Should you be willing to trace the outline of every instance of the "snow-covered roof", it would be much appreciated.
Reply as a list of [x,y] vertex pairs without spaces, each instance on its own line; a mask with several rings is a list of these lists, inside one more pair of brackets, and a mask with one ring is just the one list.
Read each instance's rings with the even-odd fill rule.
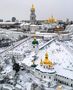
[[5,24],[10,25],[15,24],[17,22],[0,22],[1,26],[2,24],[5,25],[7,25]]
[[30,67],[32,64],[33,57],[35,54],[33,51],[30,55],[25,58],[22,62],[22,64],[24,64]]
[[57,73],[57,75],[63,76],[70,79],[73,79],[73,71],[68,70],[64,68],[62,68],[58,66],[56,66],[55,69]]
[[44,73],[50,73],[48,74],[55,73],[56,72],[54,68],[50,69],[49,68],[45,68],[42,66],[39,65],[35,68],[38,70],[39,70]]
[[3,84],[3,89],[12,90],[13,90],[13,86],[12,86],[8,84]]

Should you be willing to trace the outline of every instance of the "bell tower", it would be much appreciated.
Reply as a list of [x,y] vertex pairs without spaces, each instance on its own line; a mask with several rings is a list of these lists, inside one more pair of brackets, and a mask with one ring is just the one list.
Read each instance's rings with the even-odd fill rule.
[[30,16],[30,20],[31,24],[36,24],[36,18],[35,11],[35,7],[32,3],[32,6]]

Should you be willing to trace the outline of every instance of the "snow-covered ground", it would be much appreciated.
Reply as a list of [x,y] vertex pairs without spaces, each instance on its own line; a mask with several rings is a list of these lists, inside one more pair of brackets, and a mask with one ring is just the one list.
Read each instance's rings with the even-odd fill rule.
[[0,48],[0,53],[4,51],[6,51],[4,50],[8,47],[2,47],[4,48]]
[[65,41],[63,42],[64,46],[68,47],[66,48],[69,49],[72,54],[73,52],[73,41],[72,40],[70,41]]
[[[14,52],[26,55],[27,57],[30,53],[31,52],[33,51],[33,47],[32,44],[33,38],[30,38],[30,39],[22,43],[10,51]],[[45,41],[44,41],[41,39],[37,39],[39,43],[39,47],[45,43],[47,42]]]
[[[53,42],[45,46],[41,49],[39,51],[37,56],[38,58],[35,62],[35,64],[40,64],[40,60],[42,59],[43,61],[45,57],[45,53],[48,52],[49,58],[54,64],[54,67],[57,73],[58,74],[66,77],[69,78],[73,79],[73,56],[69,49],[73,50],[73,43],[69,41],[59,42],[57,41],[53,41]],[[16,52],[23,53],[26,55],[26,59],[25,57],[24,60],[18,62],[25,64],[24,63],[29,66],[33,65],[32,64],[33,56],[35,55],[32,45],[33,38],[29,38],[31,39],[27,40],[13,48],[14,49],[11,49],[12,52]],[[22,90],[31,90],[32,83],[35,83],[39,85],[37,86],[41,86],[41,84],[45,85],[45,83],[42,83],[44,82],[34,76],[30,73],[29,73],[25,70],[22,71],[22,69],[19,73],[19,77],[17,81],[17,85],[18,83],[17,87],[22,88]],[[9,66],[11,67],[7,66],[2,73],[7,72],[7,73],[11,72],[12,68],[13,67]],[[41,39],[37,39],[39,43],[39,47],[40,47],[46,43],[46,41],[44,41]],[[71,87],[70,87],[63,85],[62,86],[63,90],[72,90]],[[46,88],[46,90],[56,90],[56,86],[52,88]],[[1,49],[1,53],[3,50],[4,49]],[[30,53],[27,52],[31,51],[30,52]],[[43,70],[42,67],[41,70]]]
[[[19,40],[19,38],[24,36],[24,33],[22,32],[11,31],[6,29],[0,29],[0,39],[4,38],[7,39],[11,39],[11,41],[15,41]],[[0,53],[4,52],[8,47],[3,47],[1,48],[0,49]],[[15,43],[16,45],[16,42]],[[9,47],[10,47],[10,46],[9,45]]]

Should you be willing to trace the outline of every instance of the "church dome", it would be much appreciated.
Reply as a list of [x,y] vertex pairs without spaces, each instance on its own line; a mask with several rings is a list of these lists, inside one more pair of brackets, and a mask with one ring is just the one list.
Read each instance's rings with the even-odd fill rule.
[[52,18],[51,16],[48,20],[48,23],[54,23],[58,21],[52,16]]
[[33,3],[32,6],[31,11],[35,11],[35,7]]
[[45,59],[42,61],[40,61],[40,64],[49,66],[50,67],[54,66],[53,65],[52,61],[48,59],[48,53],[45,54]]

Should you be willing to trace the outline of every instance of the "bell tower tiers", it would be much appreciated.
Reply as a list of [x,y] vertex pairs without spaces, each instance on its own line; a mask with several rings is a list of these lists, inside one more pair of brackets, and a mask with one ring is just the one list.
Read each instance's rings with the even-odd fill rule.
[[31,24],[36,24],[36,18],[35,11],[35,7],[32,3],[31,13],[30,16],[30,20]]

